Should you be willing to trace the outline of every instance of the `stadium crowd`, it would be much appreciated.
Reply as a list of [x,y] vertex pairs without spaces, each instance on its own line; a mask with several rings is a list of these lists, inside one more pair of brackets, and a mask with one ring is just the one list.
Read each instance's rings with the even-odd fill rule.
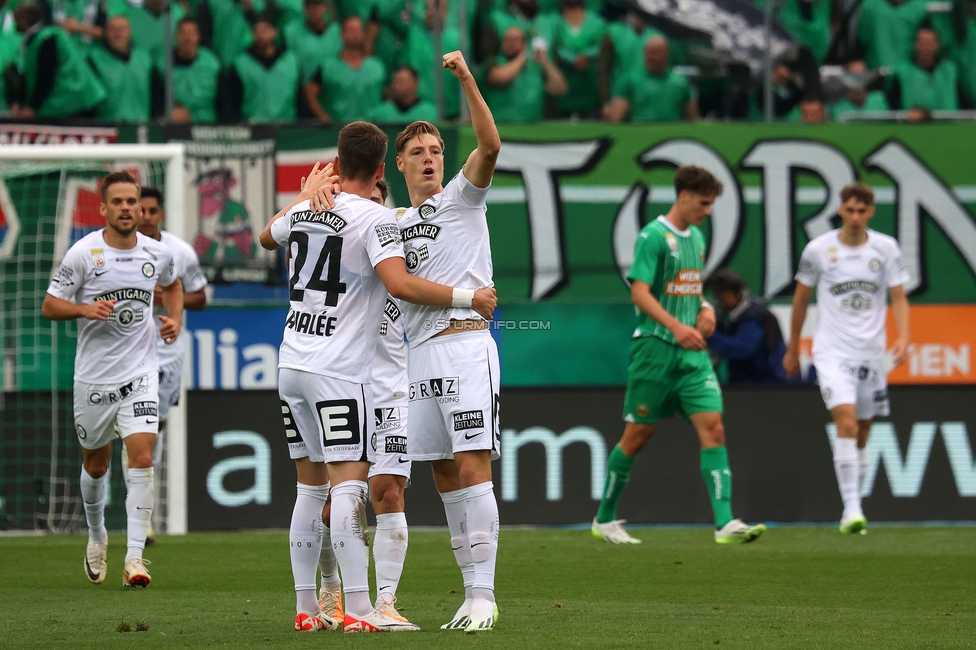
[[[173,122],[276,122],[307,118],[335,124],[363,119],[397,124],[438,117],[435,43],[446,53],[464,46],[472,53],[481,87],[498,123],[572,118],[640,122],[716,119],[761,119],[765,84],[745,66],[709,55],[708,42],[637,10],[633,2],[614,0],[212,0],[138,0],[8,0],[0,10],[0,110],[16,118],[94,118],[119,122],[147,121],[165,116],[166,19],[171,21],[174,50],[172,56]],[[778,0],[776,17],[797,45],[776,60],[770,80],[776,120],[818,122],[861,111],[905,110],[911,120],[926,121],[934,111],[973,108],[976,100],[976,6],[968,0]],[[454,76],[443,74],[443,118],[460,116],[460,90]]]

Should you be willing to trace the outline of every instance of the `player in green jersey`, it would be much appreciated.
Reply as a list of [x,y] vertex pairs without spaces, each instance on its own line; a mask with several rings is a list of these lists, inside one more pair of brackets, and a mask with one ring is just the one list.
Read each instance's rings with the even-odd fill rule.
[[642,541],[629,535],[616,515],[616,504],[625,487],[636,456],[653,435],[657,420],[678,412],[694,425],[701,444],[701,471],[712,505],[716,525],[715,540],[720,543],[752,542],[767,529],[763,524],[750,526],[731,515],[731,475],[725,446],[721,390],[706,350],[705,338],[715,330],[715,312],[701,297],[702,277],[705,255],[705,239],[699,227],[708,215],[723,186],[709,171],[692,165],[678,168],[674,181],[676,200],[667,214],[645,226],[637,239],[634,262],[630,270],[632,299],[638,311],[630,358],[624,412],[625,428],[622,438],[609,455],[606,484],[599,510],[591,529],[593,536],[613,543],[638,543]]

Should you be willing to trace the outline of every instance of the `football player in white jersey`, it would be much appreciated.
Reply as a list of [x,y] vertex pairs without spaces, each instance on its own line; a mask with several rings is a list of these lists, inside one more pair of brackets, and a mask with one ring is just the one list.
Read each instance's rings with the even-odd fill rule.
[[861,495],[867,464],[866,444],[874,417],[889,415],[885,359],[887,299],[889,294],[898,337],[891,350],[894,365],[904,363],[909,341],[909,307],[904,288],[910,277],[902,262],[900,247],[894,238],[868,229],[868,223],[875,211],[873,190],[861,182],[843,187],[839,211],[842,227],[819,236],[808,243],[801,255],[791,317],[791,334],[783,364],[789,378],[800,375],[799,340],[808,305],[815,289],[818,297],[818,322],[813,344],[813,358],[823,399],[838,431],[833,451],[835,471],[843,504],[840,531],[847,534],[865,533],[867,523],[862,510]]
[[[387,292],[397,299],[448,306],[457,301],[457,289],[415,278],[406,272],[399,230],[391,211],[368,201],[377,179],[383,177],[387,138],[377,126],[358,121],[341,129],[335,166],[342,190],[330,211],[313,211],[305,200],[270,222],[259,239],[265,248],[290,247],[289,274],[291,308],[287,318],[279,358],[279,392],[290,454],[296,463],[298,486],[290,533],[292,569],[296,587],[296,631],[311,631],[338,628],[339,622],[319,610],[314,583],[322,539],[322,514],[327,498],[331,498],[330,528],[333,547],[342,576],[345,632],[408,631],[417,627],[375,611],[368,593],[368,560],[365,513],[369,464],[375,457],[370,443],[374,426],[371,367]],[[496,302],[493,288],[466,296],[465,304],[490,317]]]
[[[368,473],[370,498],[377,521],[372,547],[377,589],[374,609],[396,619],[409,623],[395,608],[396,592],[402,572],[408,545],[408,529],[405,516],[404,491],[410,478],[411,462],[407,456],[406,428],[408,412],[407,391],[407,361],[402,312],[397,300],[388,296],[379,328],[379,340],[373,361],[372,382],[376,430],[371,443],[377,456]],[[319,593],[319,609],[334,619],[342,618],[341,585],[337,574],[329,527],[325,525],[320,565],[323,583]],[[389,192],[386,181],[379,179],[369,199],[385,207]],[[323,521],[329,520],[328,504],[323,512]]]
[[[449,308],[405,306],[407,338],[410,345],[408,447],[410,460],[432,462],[435,483],[444,504],[455,557],[463,576],[465,600],[445,629],[486,630],[494,626],[498,613],[494,597],[494,578],[498,539],[498,509],[492,486],[491,461],[499,456],[498,396],[500,375],[497,350],[486,319],[458,301]],[[443,187],[443,142],[436,127],[426,122],[413,122],[396,139],[398,169],[403,172],[412,206],[399,218],[407,269],[415,276],[458,287],[468,296],[481,287],[492,286],[492,264],[485,202],[501,143],[493,118],[460,51],[443,55],[444,64],[460,82],[466,96],[477,145],[458,174]]]
[[89,580],[97,584],[105,580],[108,536],[104,524],[105,496],[112,441],[118,434],[124,441],[129,464],[129,488],[126,502],[128,537],[122,584],[147,587],[151,579],[142,556],[153,507],[153,449],[158,428],[158,367],[152,309],[155,286],[161,286],[161,300],[167,314],[159,316],[161,326],[158,334],[169,345],[177,341],[182,325],[183,293],[169,249],[137,231],[140,190],[135,178],[127,171],[112,172],[102,180],[100,212],[108,226],[84,237],[69,249],[54,276],[42,306],[42,315],[53,320],[79,320],[73,394],[75,427],[83,453],[81,488],[89,531],[84,570]]
[[[159,229],[165,218],[162,191],[153,187],[142,187],[140,203],[141,211],[137,219],[139,232],[165,245],[173,255],[176,272],[184,292],[184,309],[191,311],[200,311],[206,308],[207,301],[205,289],[208,281],[200,269],[199,261],[193,248],[181,239]],[[156,338],[159,369],[159,427],[153,454],[153,465],[156,470],[156,483],[157,497],[161,482],[161,477],[158,470],[161,466],[165,427],[171,406],[178,405],[186,343],[185,331],[181,331],[177,341],[172,344],[165,343],[161,336]],[[163,314],[161,292],[158,286],[154,292],[153,315],[158,316]],[[123,471],[128,482],[127,458],[123,454]],[[147,539],[147,546],[155,542],[151,527]],[[162,323],[156,320],[157,329],[161,328]]]

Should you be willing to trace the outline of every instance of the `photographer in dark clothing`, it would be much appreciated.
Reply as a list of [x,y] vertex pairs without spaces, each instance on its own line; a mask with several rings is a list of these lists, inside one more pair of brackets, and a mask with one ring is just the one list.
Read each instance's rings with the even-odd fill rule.
[[728,361],[728,383],[782,382],[786,380],[782,364],[785,348],[784,340],[777,319],[760,299],[753,296],[740,276],[729,269],[718,269],[705,282],[704,289],[713,293],[716,299],[717,325],[715,332],[708,339],[708,346],[716,355]]

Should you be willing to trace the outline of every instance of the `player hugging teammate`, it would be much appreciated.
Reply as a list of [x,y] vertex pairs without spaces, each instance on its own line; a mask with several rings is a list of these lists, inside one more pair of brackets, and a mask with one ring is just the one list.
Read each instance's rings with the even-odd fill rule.
[[[494,570],[498,530],[498,513],[491,482],[490,460],[498,457],[498,355],[486,324],[495,306],[485,201],[500,143],[493,121],[460,52],[444,56],[444,64],[459,80],[467,95],[478,144],[457,176],[443,188],[443,142],[434,126],[423,121],[412,124],[397,138],[397,165],[405,177],[412,207],[394,212],[370,201],[384,172],[387,138],[376,126],[359,121],[342,129],[335,166],[340,193],[332,199],[333,171],[314,169],[295,203],[275,217],[260,237],[265,248],[288,247],[291,306],[279,358],[279,391],[291,456],[296,462],[298,485],[290,535],[296,602],[295,630],[306,631],[343,628],[347,632],[407,631],[419,629],[396,612],[393,597],[406,551],[406,528],[401,499],[409,469],[391,471],[391,461],[427,460],[433,462],[435,482],[444,499],[454,550],[466,587],[465,602],[444,629],[491,630],[499,614],[494,601]],[[411,348],[408,396],[394,374],[380,382],[373,368],[375,355],[383,354],[384,373],[402,366],[403,353],[394,345],[377,345],[379,336],[389,336],[395,321],[403,321]],[[375,547],[379,591],[375,605],[369,601],[365,503],[369,476],[383,544]],[[442,382],[453,377],[465,398],[443,404],[419,387]],[[404,409],[404,396],[410,401],[405,437],[388,433]],[[405,246],[401,232],[414,232],[429,240]],[[323,590],[315,600],[315,568],[323,570]],[[334,573],[336,561],[343,577],[340,597]],[[334,556],[321,546],[327,533]],[[423,243],[423,256],[414,250]]]

